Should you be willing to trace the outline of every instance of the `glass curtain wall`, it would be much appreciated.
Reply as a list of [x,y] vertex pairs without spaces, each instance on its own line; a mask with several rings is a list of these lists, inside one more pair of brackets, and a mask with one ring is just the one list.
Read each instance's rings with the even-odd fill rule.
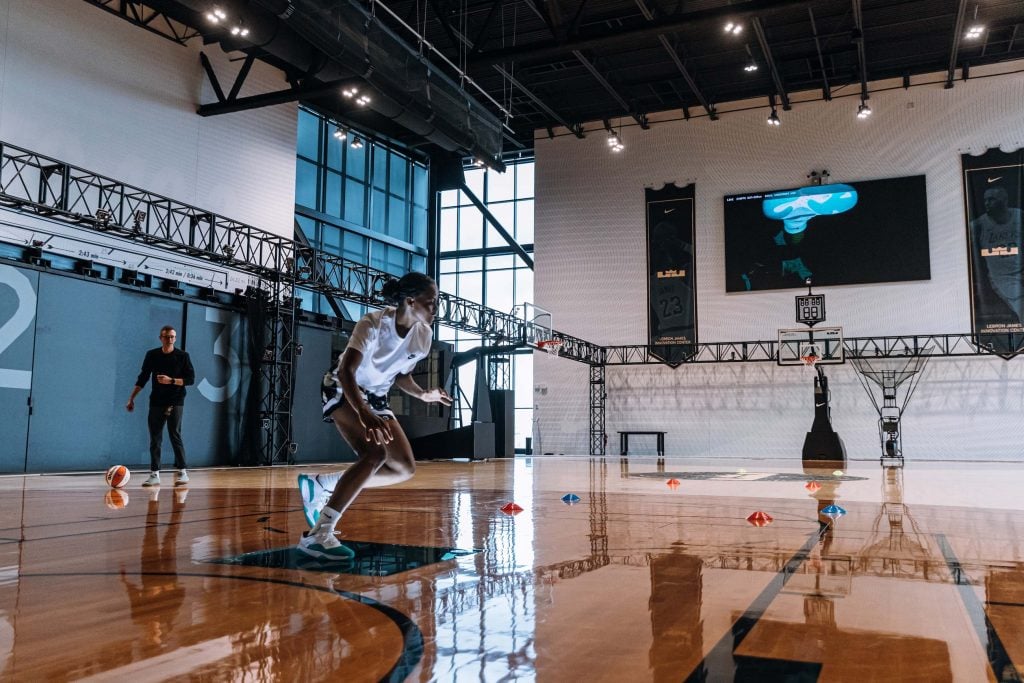
[[[297,143],[295,220],[312,245],[327,252],[398,275],[414,269],[425,273],[428,241],[428,174],[426,166],[364,133],[337,124],[304,107],[299,108]],[[307,291],[300,291],[304,309],[322,313],[332,312],[325,298]],[[341,302],[350,316],[355,320],[365,313],[365,307],[351,302]]]
[[[439,204],[439,286],[441,290],[504,312],[533,301],[533,273],[461,190],[441,192]],[[534,161],[530,160],[508,163],[505,174],[481,168],[466,169],[465,174],[467,186],[526,251],[532,254],[534,237]],[[507,376],[507,385],[515,391],[515,448],[524,452],[527,438],[532,436],[533,400],[533,354],[511,355],[510,364],[492,364],[492,370]],[[457,352],[480,346],[479,336],[442,326],[438,338],[454,343]],[[459,383],[471,401],[476,371],[475,361],[460,368]],[[462,401],[463,423],[468,425],[470,418],[468,403]]]

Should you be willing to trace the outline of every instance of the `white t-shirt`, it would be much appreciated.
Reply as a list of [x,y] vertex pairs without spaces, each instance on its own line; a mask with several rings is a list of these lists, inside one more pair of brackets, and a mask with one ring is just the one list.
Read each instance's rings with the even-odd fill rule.
[[427,356],[431,348],[432,330],[426,323],[418,322],[408,331],[405,337],[399,336],[395,326],[396,308],[388,307],[382,310],[368,313],[357,323],[346,347],[346,353],[353,349],[362,352],[363,358],[355,373],[356,384],[367,392],[379,395],[386,395],[399,374],[409,374],[421,359]]

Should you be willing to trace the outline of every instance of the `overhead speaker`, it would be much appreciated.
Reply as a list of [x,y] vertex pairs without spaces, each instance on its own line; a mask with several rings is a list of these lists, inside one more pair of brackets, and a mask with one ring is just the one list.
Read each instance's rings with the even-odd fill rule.
[[431,161],[431,171],[438,191],[453,190],[461,189],[465,182],[462,157],[457,155],[435,155]]

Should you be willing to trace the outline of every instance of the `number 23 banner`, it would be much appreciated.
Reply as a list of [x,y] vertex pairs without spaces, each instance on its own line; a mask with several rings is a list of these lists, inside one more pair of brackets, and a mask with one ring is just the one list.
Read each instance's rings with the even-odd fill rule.
[[671,183],[659,189],[646,189],[646,222],[648,258],[649,343],[652,354],[671,365],[677,365],[694,353],[697,340],[696,293],[694,275],[695,218],[694,213],[695,188],[693,184],[680,188]]

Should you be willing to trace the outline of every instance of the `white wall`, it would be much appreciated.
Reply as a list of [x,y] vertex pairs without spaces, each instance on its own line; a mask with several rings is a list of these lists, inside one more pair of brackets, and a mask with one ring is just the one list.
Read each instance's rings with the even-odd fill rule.
[[[791,111],[779,111],[783,125],[769,129],[766,103],[737,103],[732,108],[761,105],[757,110],[725,112],[717,122],[703,118],[624,129],[625,152],[611,155],[600,129],[584,138],[537,136],[535,301],[555,314],[555,328],[600,344],[645,344],[647,339],[644,188],[696,182],[696,275],[700,342],[775,338],[778,328],[793,327],[793,291],[725,294],[722,195],[801,186],[811,170],[829,169],[833,182],[925,174],[927,185],[931,277],[930,281],[826,288],[829,324],[842,325],[847,336],[968,332],[971,324],[960,154],[1000,145],[1006,150],[1024,146],[1024,79],[1018,74],[959,82],[950,91],[937,84],[872,93],[873,115],[867,122],[855,119],[856,97],[795,104]],[[666,429],[669,454],[728,456],[797,456],[812,418],[811,380],[802,370],[765,364],[608,368],[608,451],[616,451],[618,429]],[[933,361],[904,418],[904,451],[909,457],[978,458],[1018,455],[1024,394],[1024,361],[973,359]],[[549,390],[537,396],[544,451],[579,453],[588,452],[588,387],[585,367],[567,361],[539,358],[534,383]],[[878,457],[876,414],[849,364],[831,370],[834,426],[846,442],[851,458]]]
[[[199,63],[200,40],[183,47],[78,0],[0,0],[0,140],[25,148],[284,236],[293,235],[296,110],[294,103],[251,111],[205,118],[194,113],[198,105],[215,99]],[[287,87],[279,71],[256,63],[240,95],[254,94]],[[205,49],[225,89],[229,88],[240,63],[231,63],[218,46]]]

